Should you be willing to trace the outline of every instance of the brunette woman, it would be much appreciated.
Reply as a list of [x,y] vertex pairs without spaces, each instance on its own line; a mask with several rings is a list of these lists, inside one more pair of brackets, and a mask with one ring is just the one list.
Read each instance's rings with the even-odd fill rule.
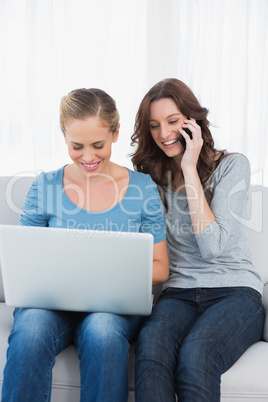
[[174,402],[176,393],[180,402],[220,402],[220,376],[233,365],[246,349],[261,338],[264,318],[262,302],[262,281],[251,260],[249,241],[245,228],[242,223],[247,214],[250,180],[250,166],[246,157],[237,153],[233,154],[215,149],[207,118],[208,110],[202,107],[190,88],[177,79],[165,79],[150,89],[141,102],[136,118],[135,129],[132,140],[136,148],[132,160],[136,171],[150,174],[160,190],[166,211],[165,218],[166,222],[170,270],[169,278],[164,285],[162,293],[150,317],[139,334],[136,352],[135,385],[136,401]]

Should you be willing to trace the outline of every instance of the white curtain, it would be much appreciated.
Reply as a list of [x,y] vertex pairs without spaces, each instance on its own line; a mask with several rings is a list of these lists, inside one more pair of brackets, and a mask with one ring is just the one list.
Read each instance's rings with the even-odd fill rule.
[[98,87],[107,91],[116,101],[121,117],[120,139],[114,146],[112,159],[117,163],[131,167],[130,158],[126,156],[131,152],[130,141],[137,109],[142,97],[153,84],[166,77],[176,77],[188,84],[195,93],[203,106],[209,107],[213,134],[218,148],[244,153],[251,162],[253,182],[268,185],[268,139],[267,135],[268,117],[268,0],[0,0],[0,175],[36,173],[42,170],[52,170],[70,162],[64,140],[59,128],[59,103],[61,97],[73,89],[83,87]]

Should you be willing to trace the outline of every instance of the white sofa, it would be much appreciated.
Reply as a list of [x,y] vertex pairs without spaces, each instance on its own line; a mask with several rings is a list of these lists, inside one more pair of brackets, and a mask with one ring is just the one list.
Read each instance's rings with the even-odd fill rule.
[[[268,361],[268,319],[266,315],[263,339],[248,349],[235,365],[222,376],[221,395],[221,401],[227,402],[238,401],[268,401],[268,377],[267,373]],[[264,304],[267,314],[268,308],[268,188],[257,186],[251,188],[251,219],[244,223],[249,226],[252,254],[254,263],[260,272],[264,283]],[[78,402],[80,397],[79,363],[74,345],[71,345],[57,357],[53,373],[52,402]],[[18,224],[20,210],[27,191],[32,181],[30,177],[13,176],[15,177],[0,177],[0,224]],[[12,313],[14,309],[5,305],[1,274],[0,271],[0,392],[2,387],[3,373],[6,357],[7,342],[8,336],[12,328],[13,318]],[[134,402],[134,345],[130,347],[129,366],[129,402]]]

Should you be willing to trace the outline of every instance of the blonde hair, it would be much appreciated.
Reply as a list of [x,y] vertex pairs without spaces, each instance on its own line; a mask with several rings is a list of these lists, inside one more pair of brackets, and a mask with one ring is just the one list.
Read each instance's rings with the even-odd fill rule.
[[104,126],[109,128],[112,133],[115,133],[119,123],[119,114],[114,99],[101,89],[94,88],[86,89],[83,88],[74,90],[67,95],[62,97],[60,105],[60,128],[65,135],[66,127],[70,121],[76,119],[83,120],[89,117],[99,117]]

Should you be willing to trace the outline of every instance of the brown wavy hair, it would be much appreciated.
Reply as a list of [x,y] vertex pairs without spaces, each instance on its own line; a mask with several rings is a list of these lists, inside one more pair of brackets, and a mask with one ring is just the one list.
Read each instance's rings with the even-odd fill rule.
[[202,132],[203,144],[199,157],[197,165],[197,170],[206,196],[209,203],[212,196],[211,188],[205,184],[225,155],[225,151],[219,151],[214,148],[214,142],[209,127],[209,122],[207,119],[208,109],[202,107],[190,88],[180,80],[173,78],[162,80],[152,87],[144,97],[139,107],[136,117],[134,131],[131,137],[131,145],[137,146],[131,158],[135,170],[141,172],[150,174],[152,178],[158,186],[166,209],[167,205],[164,195],[165,188],[173,181],[178,169],[173,159],[167,156],[156,144],[151,134],[149,122],[150,106],[152,102],[165,98],[173,100],[182,114],[188,116],[197,120]]

